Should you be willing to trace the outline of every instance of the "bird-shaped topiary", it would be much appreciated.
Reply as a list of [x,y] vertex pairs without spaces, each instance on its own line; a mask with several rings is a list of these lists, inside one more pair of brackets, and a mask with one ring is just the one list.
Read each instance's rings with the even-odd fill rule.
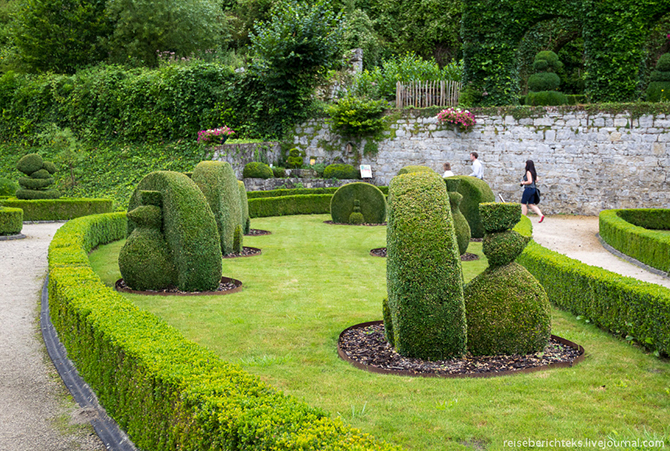
[[560,78],[556,72],[560,70],[564,65],[559,61],[557,54],[551,51],[541,51],[535,57],[533,65],[535,73],[531,75],[528,81],[529,92],[526,97],[526,104],[531,105],[564,105],[568,103],[568,99],[564,94],[557,91],[560,84]]
[[53,189],[47,189],[54,184],[54,179],[52,175],[56,172],[56,167],[54,163],[44,161],[41,156],[35,153],[25,155],[17,162],[17,169],[28,176],[19,178],[20,189],[15,192],[18,199],[32,200],[30,199],[55,199],[60,197],[60,192]]
[[651,102],[670,101],[670,53],[664,53],[659,59],[654,70],[651,75],[650,79],[651,81],[647,89],[647,100]]

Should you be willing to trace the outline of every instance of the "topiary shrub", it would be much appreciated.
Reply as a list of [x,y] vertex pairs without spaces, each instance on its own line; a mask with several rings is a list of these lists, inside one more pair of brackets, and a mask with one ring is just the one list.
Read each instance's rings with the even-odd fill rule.
[[248,234],[250,230],[250,221],[248,201],[246,187],[242,181],[238,181],[238,185],[240,197],[242,218],[243,224],[243,234]]
[[6,196],[10,197],[14,196],[16,192],[19,188],[19,185],[15,182],[3,177],[0,177],[0,196]]
[[21,232],[23,224],[23,210],[19,208],[0,207],[0,236],[15,235],[19,234]]
[[306,155],[305,152],[297,148],[293,148],[289,150],[289,155],[287,159],[287,167],[293,169],[300,168],[304,163],[303,159]]
[[[350,220],[355,210],[356,202],[359,201],[359,209],[363,220],[359,223],[383,223],[386,218],[387,208],[385,198],[383,194],[376,186],[362,182],[355,182],[344,185],[336,191],[331,200],[330,209],[332,220],[336,223],[351,223]],[[362,219],[355,215],[354,215],[354,220]]]
[[19,179],[20,189],[15,192],[18,199],[56,199],[60,197],[60,193],[56,190],[52,190],[46,189],[54,183],[54,179],[52,176],[56,171],[56,166],[50,162],[44,162],[41,156],[35,153],[24,155],[17,163],[17,169],[28,176]]
[[274,175],[272,170],[267,164],[259,162],[251,162],[246,164],[243,170],[243,178],[261,178],[265,179],[272,178]]
[[[176,287],[183,291],[208,291],[217,289],[221,279],[222,268],[221,249],[216,220],[203,193],[195,182],[183,174],[169,171],[157,171],[149,174],[140,181],[129,202],[129,213],[151,201],[152,197],[142,193],[146,191],[157,191],[161,197],[162,230],[171,260],[176,272]],[[129,218],[127,236],[131,236],[138,224]],[[131,254],[125,258],[133,258]],[[121,271],[125,280],[126,275]]]
[[474,238],[483,238],[485,233],[480,219],[479,204],[483,202],[495,202],[495,197],[489,185],[484,181],[475,177],[467,176],[456,176],[446,178],[445,180],[455,179],[460,181],[457,190],[464,197],[461,202],[459,208],[467,220],[471,230],[471,236]]
[[656,69],[652,72],[649,85],[647,89],[647,100],[651,102],[670,101],[670,53],[664,53],[659,59],[656,65]]
[[276,178],[286,178],[286,169],[282,167],[272,167],[273,176]]
[[347,164],[332,164],[327,166],[324,170],[324,178],[351,179],[360,179],[360,171],[352,166]]
[[243,224],[242,207],[240,200],[240,190],[233,169],[229,163],[218,161],[204,161],[196,165],[191,178],[203,193],[214,216],[217,226],[221,250],[224,255],[236,252],[234,249],[235,229]]
[[385,323],[386,333],[393,336],[390,341],[399,353],[405,356],[433,360],[439,360],[464,354],[466,349],[466,326],[462,287],[462,273],[459,254],[445,184],[437,173],[421,172],[401,175],[392,179],[389,188],[389,207],[387,237],[387,285],[388,299],[386,303],[390,320]]
[[525,98],[526,105],[541,106],[564,105],[569,104],[569,100],[567,96],[561,92],[553,91],[543,91],[539,92],[529,92]]
[[560,84],[560,77],[556,74],[563,66],[555,52],[549,51],[542,51],[537,53],[533,65],[536,73],[530,76],[528,83],[530,91],[525,99],[525,104],[530,105],[568,105],[568,99],[564,94],[556,92]]
[[409,165],[411,166],[406,166],[402,168],[399,170],[397,175],[401,175],[409,173],[420,172],[434,172],[432,169],[426,166],[414,165]]
[[482,203],[480,206],[482,221],[487,232],[484,242],[483,249],[489,263],[489,267],[464,287],[465,304],[467,319],[467,335],[468,351],[474,355],[527,354],[542,351],[547,344],[551,332],[550,309],[547,294],[537,280],[522,266],[514,262],[531,239],[510,229],[521,219],[521,204]]
[[463,197],[457,190],[461,180],[453,179],[445,179],[449,198],[451,211],[454,224],[459,251],[460,256],[461,255],[465,254],[469,245],[471,235],[471,231],[468,223],[465,217],[460,210],[459,206],[462,201]]

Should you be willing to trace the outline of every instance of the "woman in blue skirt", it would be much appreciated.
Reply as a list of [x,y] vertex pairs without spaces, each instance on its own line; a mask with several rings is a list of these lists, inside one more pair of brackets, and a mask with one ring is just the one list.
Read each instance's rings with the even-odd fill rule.
[[520,186],[525,186],[521,201],[523,214],[526,216],[528,207],[540,217],[539,223],[543,222],[544,216],[539,208],[535,203],[537,174],[532,160],[526,160],[525,173]]

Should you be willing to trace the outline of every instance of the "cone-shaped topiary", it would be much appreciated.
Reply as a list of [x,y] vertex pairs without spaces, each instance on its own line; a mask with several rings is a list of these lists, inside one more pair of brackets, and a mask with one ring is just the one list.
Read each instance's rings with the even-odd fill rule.
[[[157,171],[149,174],[141,180],[130,200],[128,210],[132,211],[139,207],[158,203],[160,198],[162,217],[162,225],[161,229],[166,241],[170,258],[176,272],[176,287],[183,291],[209,291],[217,289],[221,279],[222,269],[221,248],[217,225],[214,216],[204,195],[194,181],[181,173],[166,171]],[[131,236],[138,225],[130,218],[128,222],[128,236]],[[160,194],[144,194],[143,191],[155,191]],[[235,185],[235,195],[239,194]]]
[[56,190],[46,189],[54,183],[54,179],[52,176],[56,171],[56,167],[53,163],[44,161],[41,156],[35,153],[24,155],[17,163],[17,169],[28,176],[19,179],[20,189],[15,192],[18,199],[51,199],[60,198],[60,193]]
[[480,207],[482,220],[487,233],[484,239],[484,252],[488,259],[489,267],[464,287],[464,292],[467,320],[468,350],[474,355],[527,354],[543,350],[549,340],[551,328],[548,298],[540,283],[522,266],[513,261],[523,250],[530,238],[524,237],[514,231],[506,229],[514,226],[521,216],[521,204],[511,204],[481,203]]
[[250,217],[249,213],[248,200],[246,188],[242,181],[238,181],[238,186],[240,195],[240,199],[242,211],[243,227],[243,234],[248,234],[250,230]]
[[557,92],[560,82],[560,77],[555,73],[563,66],[555,52],[549,51],[542,51],[537,53],[533,65],[536,73],[530,76],[528,82],[528,86],[530,91],[526,97],[525,103],[529,105],[559,105],[568,104],[568,98],[563,94]]
[[459,208],[469,223],[472,238],[484,238],[484,229],[481,223],[479,209],[479,204],[483,202],[495,202],[495,197],[492,190],[486,182],[475,177],[467,176],[455,176],[446,178],[445,181],[452,180],[460,180],[457,190],[464,197],[459,206]]
[[385,221],[387,208],[385,198],[382,192],[376,186],[362,182],[354,182],[341,186],[332,197],[330,206],[332,221],[336,223],[349,223],[350,217],[354,210],[356,200],[359,200],[360,212],[363,217],[363,223],[382,223]]
[[451,211],[455,229],[458,245],[460,255],[465,254],[469,245],[471,235],[471,231],[468,223],[465,217],[460,210],[459,206],[462,201],[463,197],[457,190],[461,180],[451,178],[449,179],[445,179],[449,198]]
[[647,89],[647,100],[651,102],[670,101],[670,53],[664,53],[659,59],[656,65],[656,70],[652,72],[650,79],[650,83]]
[[236,227],[243,224],[243,214],[240,199],[240,188],[230,163],[218,161],[204,161],[196,165],[191,178],[203,193],[215,218],[221,243],[221,248],[224,255],[236,252],[234,245]]
[[411,166],[406,166],[402,168],[399,170],[397,175],[401,175],[409,173],[418,172],[434,172],[430,167],[418,165],[409,165]]
[[405,356],[433,360],[438,360],[461,355],[466,351],[466,326],[462,287],[462,274],[459,253],[445,185],[441,177],[433,172],[418,172],[393,177],[389,187],[389,211],[387,235],[387,271],[388,313],[384,316],[391,319],[385,323],[387,334],[392,336],[391,342],[399,353]]

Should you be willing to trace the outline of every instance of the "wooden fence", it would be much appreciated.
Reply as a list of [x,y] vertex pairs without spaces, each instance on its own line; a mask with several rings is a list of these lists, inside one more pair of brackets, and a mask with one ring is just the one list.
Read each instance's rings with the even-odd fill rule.
[[457,106],[461,87],[461,83],[453,81],[436,81],[434,82],[410,82],[409,84],[397,83],[396,92],[396,107],[400,109],[408,106],[412,106],[416,108],[435,106]]

